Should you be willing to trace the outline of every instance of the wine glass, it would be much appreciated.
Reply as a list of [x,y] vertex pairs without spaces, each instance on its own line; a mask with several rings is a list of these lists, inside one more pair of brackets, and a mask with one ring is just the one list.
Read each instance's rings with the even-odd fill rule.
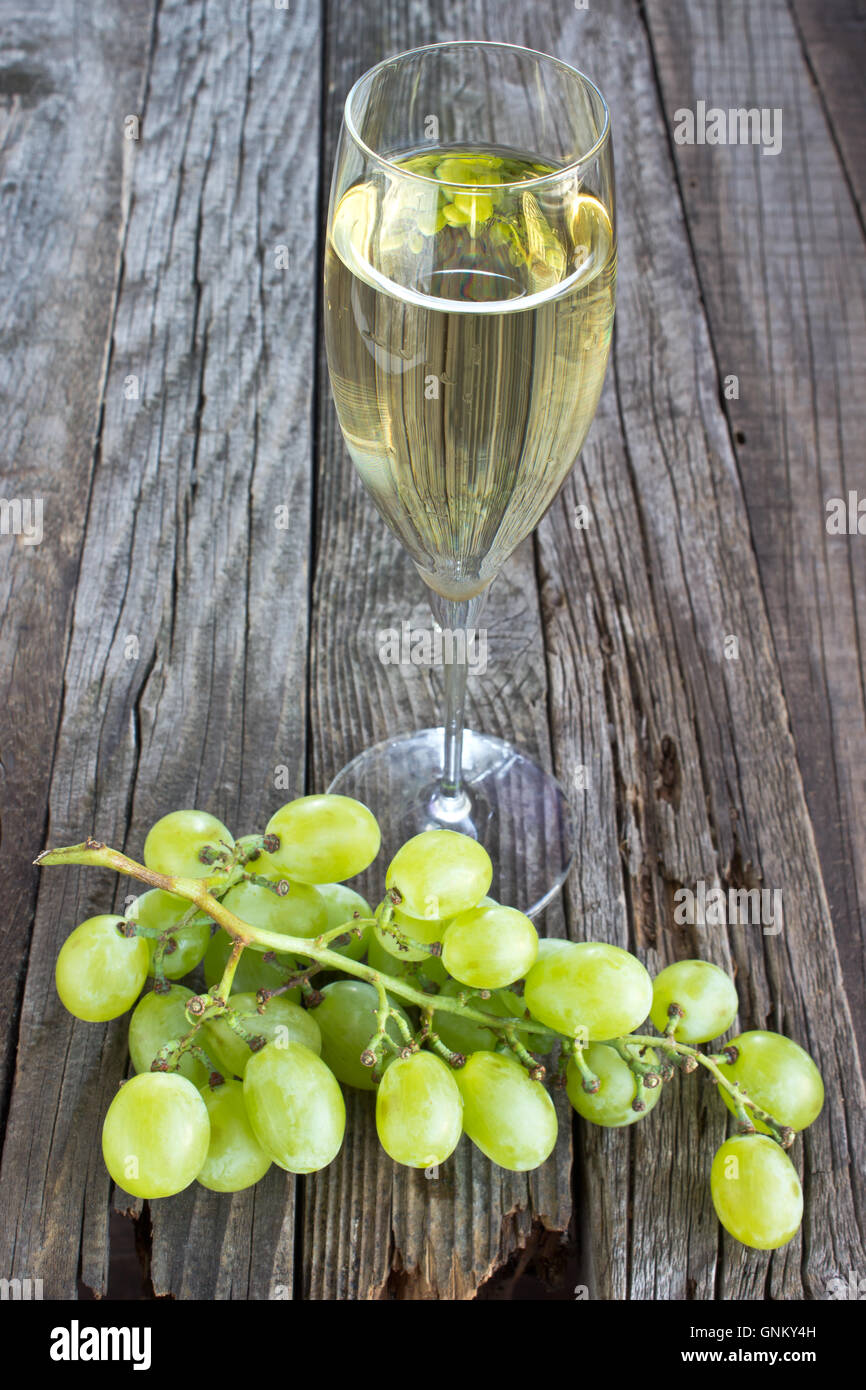
[[588,78],[556,58],[509,44],[467,41],[431,45],[385,60],[358,79],[347,97],[332,182],[325,261],[325,335],[332,392],[343,435],[354,464],[383,518],[405,547],[427,586],[444,664],[446,706],[443,727],[393,737],[360,754],[336,776],[329,790],[364,800],[380,819],[386,854],[418,831],[442,826],[471,834],[486,846],[494,862],[493,892],[533,915],[559,890],[574,856],[574,825],[568,798],[557,780],[505,740],[463,728],[467,673],[480,648],[478,621],[486,592],[507,557],[538,523],[568,474],[594,417],[606,369],[614,311],[616,249],[610,116],[602,94]]

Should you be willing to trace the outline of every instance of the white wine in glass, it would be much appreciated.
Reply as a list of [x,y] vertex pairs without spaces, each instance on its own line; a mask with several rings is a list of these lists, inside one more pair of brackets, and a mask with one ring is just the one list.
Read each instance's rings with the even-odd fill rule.
[[[387,60],[360,79],[348,96],[332,189],[325,263],[325,331],[332,391],[343,434],[355,466],[384,519],[405,546],[429,589],[434,618],[456,633],[476,625],[486,590],[511,552],[533,530],[567,476],[595,414],[607,364],[614,311],[616,251],[609,117],[602,96],[586,78],[557,60],[509,45],[449,42]],[[330,790],[357,796],[375,809],[388,853],[412,833],[439,825],[473,834],[486,845],[497,871],[493,891],[536,913],[560,887],[574,854],[569,802],[556,780],[504,740],[464,731],[466,662],[445,667],[447,709],[443,728],[397,737],[363,753],[338,775]]]

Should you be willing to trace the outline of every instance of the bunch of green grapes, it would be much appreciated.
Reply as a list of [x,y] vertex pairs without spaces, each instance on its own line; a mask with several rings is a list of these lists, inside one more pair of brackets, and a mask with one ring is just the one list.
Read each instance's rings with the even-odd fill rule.
[[[135,1075],[123,1085],[108,1110],[103,1129],[103,1154],[110,1174],[125,1191],[146,1198],[174,1195],[195,1180],[214,1191],[234,1192],[257,1182],[274,1162],[293,1172],[314,1171],[332,1161],[342,1142],[346,1114],[342,1093],[331,1069],[321,1060],[322,1034],[314,1013],[300,1005],[307,957],[248,943],[231,971],[230,1006],[199,1023],[188,1005],[217,998],[233,949],[233,937],[183,896],[155,887],[132,902],[125,916],[103,915],[80,924],[65,942],[57,960],[56,983],[61,1000],[76,1018],[105,1022],[133,1009],[129,1024],[129,1053]],[[344,924],[347,930],[330,943],[332,951],[354,960],[365,954],[372,910],[362,896],[340,880],[363,871],[377,854],[381,837],[374,816],[361,804],[342,797],[307,797],[288,804],[273,817],[266,834],[236,840],[218,818],[197,810],[172,811],[152,827],[144,843],[144,867],[156,875],[203,881],[209,893],[245,925],[294,940],[314,940]],[[207,992],[204,996],[178,981],[201,967]],[[150,975],[154,988],[138,998]]]
[[[590,1034],[590,1044],[567,1064],[567,1091],[573,1107],[583,1117],[602,1126],[621,1127],[646,1117],[656,1104],[675,1063],[690,1071],[703,1062],[720,1082],[718,1089],[729,1110],[737,1116],[739,1132],[720,1147],[711,1166],[710,1183],[712,1199],[721,1224],[742,1244],[759,1249],[775,1249],[787,1243],[798,1231],[804,1210],[800,1179],[786,1151],[796,1133],[814,1122],[823,1107],[824,1091],[820,1073],[809,1055],[792,1040],[773,1032],[757,1031],[737,1035],[714,1056],[699,1053],[698,1046],[721,1036],[733,1025],[739,1002],[732,979],[720,968],[704,960],[682,960],[662,970],[651,984],[649,1014],[662,1038],[624,1036],[603,1041],[609,1020]],[[526,994],[536,1010],[537,984],[529,977]],[[545,986],[556,988],[556,978],[551,971]],[[618,948],[593,946],[589,949],[611,952]],[[572,949],[588,949],[589,942]]]
[[[199,811],[174,811],[157,822],[146,837],[143,867],[93,843],[43,855],[48,862],[105,861],[153,885],[124,914],[93,917],[74,930],[57,958],[57,991],[77,1018],[106,1022],[133,1008],[128,1031],[133,1074],[110,1104],[103,1128],[103,1152],[110,1175],[127,1192],[145,1199],[173,1195],[195,1181],[217,1192],[235,1192],[256,1183],[273,1164],[296,1174],[328,1166],[342,1147],[346,1115],[343,1087],[373,1093],[379,1142],[394,1162],[424,1170],[447,1161],[464,1134],[489,1160],[514,1172],[544,1164],[557,1143],[559,1118],[544,1078],[551,1072],[579,1116],[602,1127],[622,1128],[648,1118],[676,1070],[709,1069],[738,1126],[713,1159],[711,1195],[722,1225],[743,1244],[769,1250],[790,1241],[802,1217],[802,1191],[786,1148],[821,1111],[824,1089],[814,1061],[792,1040],[764,1031],[744,1032],[712,1054],[699,1048],[729,1031],[739,1008],[733,981],[706,960],[679,961],[652,978],[636,955],[607,942],[540,940],[530,918],[490,897],[492,862],[481,844],[454,831],[428,830],[404,843],[386,868],[384,897],[375,911],[347,881],[370,867],[380,848],[380,830],[370,810],[349,797],[326,795],[297,798],[278,810],[261,833],[236,839],[217,818]],[[649,1017],[658,1034],[638,1032]]]

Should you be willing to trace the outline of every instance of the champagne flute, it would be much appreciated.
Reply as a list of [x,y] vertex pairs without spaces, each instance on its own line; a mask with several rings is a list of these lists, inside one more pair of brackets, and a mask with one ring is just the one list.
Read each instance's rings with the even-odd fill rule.
[[543,516],[572,466],[595,414],[607,364],[614,312],[616,250],[610,117],[603,96],[587,77],[555,58],[509,44],[468,41],[430,45],[383,61],[360,78],[347,96],[331,191],[325,261],[325,333],[332,394],[348,451],[379,512],[407,550],[427,587],[443,651],[446,706],[443,726],[391,738],[354,758],[329,789],[364,800],[380,819],[386,854],[420,830],[444,826],[480,839],[494,860],[493,892],[533,915],[560,889],[574,855],[574,817],[562,785],[510,742],[464,728],[466,681],[484,596],[503,563]]

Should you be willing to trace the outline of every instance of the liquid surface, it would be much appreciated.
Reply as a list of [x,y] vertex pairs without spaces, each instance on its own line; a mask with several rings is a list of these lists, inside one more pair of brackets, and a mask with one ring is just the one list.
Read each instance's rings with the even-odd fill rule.
[[427,583],[447,598],[465,600],[483,590],[518,543],[534,528],[558,490],[583,443],[597,406],[607,362],[614,309],[616,249],[608,213],[598,199],[561,179],[519,187],[551,171],[551,166],[513,152],[489,150],[433,150],[411,156],[398,166],[424,180],[397,173],[354,185],[343,194],[333,219],[325,261],[326,342],[335,405],[352,459],[385,520],[405,545]]

